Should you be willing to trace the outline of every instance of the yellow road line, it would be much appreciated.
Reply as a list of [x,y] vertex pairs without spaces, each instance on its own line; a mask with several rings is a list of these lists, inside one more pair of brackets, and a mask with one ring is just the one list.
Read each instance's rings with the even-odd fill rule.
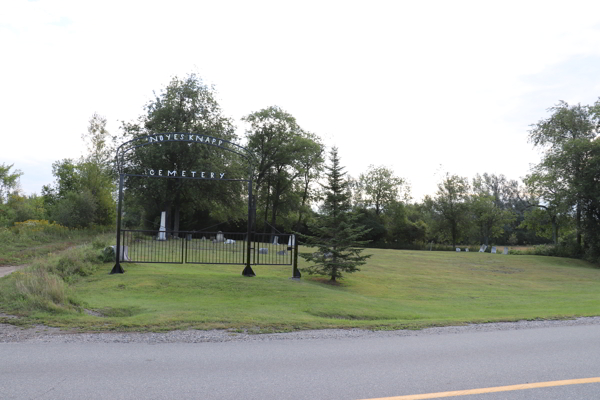
[[577,379],[534,383],[485,388],[465,390],[423,394],[388,397],[367,400],[414,400],[431,399],[449,397],[462,396],[476,394],[481,394],[499,392],[521,390],[539,388],[560,386],[580,384],[591,383],[600,383],[600,377],[593,378]]

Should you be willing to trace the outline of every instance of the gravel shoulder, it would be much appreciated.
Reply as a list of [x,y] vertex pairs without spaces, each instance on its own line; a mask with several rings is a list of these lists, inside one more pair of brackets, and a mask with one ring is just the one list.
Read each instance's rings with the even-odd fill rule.
[[[356,329],[340,330],[316,330],[269,334],[257,334],[241,333],[219,330],[182,330],[158,333],[150,332],[118,332],[84,333],[68,331],[40,325],[24,328],[9,324],[0,324],[0,343],[30,343],[34,342],[49,343],[145,343],[149,344],[172,343],[234,342],[296,340],[367,338],[457,334],[466,333],[545,328],[567,326],[600,325],[600,317],[583,317],[575,319],[567,320],[506,322],[430,328],[419,330],[374,331]],[[9,319],[14,317],[0,313],[0,318]]]

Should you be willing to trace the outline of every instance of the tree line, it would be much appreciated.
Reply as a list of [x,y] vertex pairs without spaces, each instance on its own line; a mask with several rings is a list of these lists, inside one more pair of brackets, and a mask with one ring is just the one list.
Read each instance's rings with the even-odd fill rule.
[[[447,172],[438,183],[437,191],[419,201],[412,200],[409,183],[387,166],[373,165],[357,177],[347,177],[345,189],[353,218],[364,229],[357,239],[371,246],[397,248],[425,248],[432,242],[455,246],[473,244],[525,245],[551,243],[565,255],[600,260],[600,195],[597,182],[600,177],[600,146],[596,140],[600,117],[600,105],[571,105],[562,102],[549,109],[550,116],[531,125],[529,141],[543,152],[542,161],[531,168],[521,183],[501,175],[483,173],[470,180]],[[244,132],[238,136],[233,120],[225,115],[218,102],[215,88],[207,85],[194,73],[181,78],[175,77],[146,104],[137,119],[121,122],[118,136],[109,134],[104,117],[94,114],[82,138],[87,146],[87,154],[77,159],[57,160],[52,167],[54,182],[44,186],[40,195],[23,196],[18,189],[18,181],[22,173],[12,165],[0,164],[0,225],[5,226],[29,219],[48,219],[69,227],[109,226],[114,224],[117,172],[114,158],[116,146],[128,140],[165,132],[184,132],[218,137],[245,146],[256,161],[252,171],[254,187],[255,230],[264,232],[291,231],[309,234],[324,213],[326,149],[320,136],[303,128],[291,114],[274,105],[243,116]],[[225,231],[243,230],[247,223],[247,186],[241,182],[193,181],[178,179],[152,179],[130,176],[125,179],[123,225],[130,228],[158,229],[161,211],[167,211],[167,229],[174,231],[216,228]],[[208,146],[195,146],[183,142],[145,146],[127,154],[123,172],[138,173],[149,168],[225,171],[231,176],[247,177],[248,167],[240,157]]]

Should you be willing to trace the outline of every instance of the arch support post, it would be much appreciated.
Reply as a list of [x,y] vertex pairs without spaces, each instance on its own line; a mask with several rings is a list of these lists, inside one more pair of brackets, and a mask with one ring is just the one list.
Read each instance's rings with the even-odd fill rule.
[[117,218],[117,224],[115,260],[115,264],[110,274],[123,273],[125,272],[120,263],[121,249],[121,224],[122,204],[123,190],[124,178],[124,174],[120,172],[119,185],[118,199]]
[[246,265],[243,271],[242,270],[242,275],[246,277],[253,277],[257,275],[254,272],[251,267],[251,253],[253,240],[252,233],[252,176],[250,171],[250,175],[248,183],[248,216],[246,252]]

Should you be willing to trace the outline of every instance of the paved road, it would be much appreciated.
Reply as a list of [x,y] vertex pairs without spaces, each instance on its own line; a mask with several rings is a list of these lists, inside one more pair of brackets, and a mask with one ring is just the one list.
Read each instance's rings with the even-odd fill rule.
[[[130,343],[0,343],[0,399],[218,399],[365,399],[583,378],[600,377],[600,325],[589,325],[487,332],[475,332],[410,336],[261,341],[217,343],[178,343],[156,344]],[[600,399],[600,382],[574,385],[457,397],[451,399],[484,400],[509,399]]]

